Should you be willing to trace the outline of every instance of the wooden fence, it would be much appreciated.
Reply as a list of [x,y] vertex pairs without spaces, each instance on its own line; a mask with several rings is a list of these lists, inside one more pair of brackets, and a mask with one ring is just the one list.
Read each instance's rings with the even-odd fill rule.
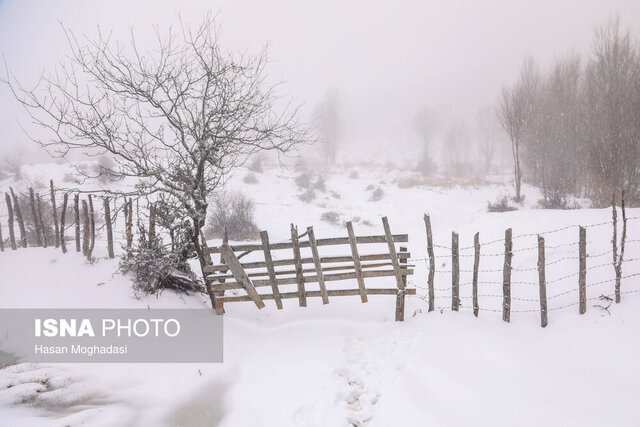
[[[323,304],[328,304],[333,297],[346,296],[360,296],[361,303],[367,303],[369,295],[396,295],[395,317],[398,322],[404,320],[405,295],[415,295],[415,289],[407,289],[407,276],[414,273],[407,261],[410,255],[405,247],[396,248],[396,243],[408,243],[408,234],[392,235],[386,216],[382,220],[385,235],[356,236],[351,221],[346,224],[347,236],[334,238],[316,238],[313,227],[308,227],[304,234],[299,235],[297,227],[291,224],[291,240],[283,243],[270,243],[267,231],[261,231],[261,244],[230,245],[225,242],[220,247],[204,249],[210,254],[220,254],[220,263],[205,267],[205,272],[209,273],[207,280],[215,298],[216,313],[224,314],[224,303],[252,301],[259,309],[265,307],[264,300],[274,300],[277,308],[282,309],[282,299],[293,298],[297,299],[300,307],[307,307],[307,298],[317,297],[322,299]],[[384,288],[366,288],[364,279],[388,277],[395,279],[395,286]],[[385,250],[372,254],[360,255],[359,245],[384,244]],[[329,253],[334,246],[347,247],[349,254],[325,256],[320,255],[321,248],[327,247]],[[356,280],[359,288],[345,289],[331,289],[332,285],[344,280]],[[260,260],[249,262],[239,260],[251,253],[260,253]],[[295,291],[287,291],[281,288],[288,285],[296,285]],[[303,248],[308,248],[311,256],[305,257],[301,254]],[[259,293],[259,288],[266,288],[267,292]],[[233,295],[225,295],[229,291],[237,293]]]

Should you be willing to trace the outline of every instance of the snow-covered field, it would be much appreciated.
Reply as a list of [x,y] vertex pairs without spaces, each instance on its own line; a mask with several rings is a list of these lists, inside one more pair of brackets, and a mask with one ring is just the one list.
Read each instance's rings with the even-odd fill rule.
[[[624,294],[622,304],[610,306],[610,315],[593,305],[603,303],[593,299],[582,317],[574,304],[577,300],[577,276],[554,280],[577,272],[577,245],[577,226],[546,235],[548,269],[549,327],[539,327],[538,297],[537,278],[535,250],[521,250],[514,257],[512,322],[506,325],[497,311],[501,305],[501,286],[487,282],[501,281],[502,256],[483,257],[480,274],[480,318],[474,318],[470,309],[470,273],[461,273],[462,312],[443,309],[428,314],[424,297],[427,273],[423,213],[430,213],[436,244],[449,247],[452,229],[459,233],[462,248],[473,244],[473,234],[479,230],[481,243],[503,239],[505,227],[513,227],[514,238],[514,250],[536,247],[535,233],[580,224],[587,225],[610,221],[610,209],[542,210],[531,208],[540,197],[536,189],[525,186],[526,205],[517,212],[486,213],[487,202],[511,191],[503,176],[479,186],[435,185],[410,173],[357,164],[326,175],[326,191],[316,191],[316,198],[306,204],[297,197],[305,191],[293,182],[299,172],[274,168],[256,174],[257,184],[243,184],[244,171],[226,183],[229,189],[240,190],[256,201],[256,221],[275,243],[289,238],[289,225],[314,226],[316,237],[346,236],[342,221],[353,220],[357,234],[382,234],[381,217],[387,215],[394,233],[408,233],[415,274],[410,281],[420,295],[407,298],[406,322],[394,323],[394,297],[373,297],[364,305],[355,297],[333,298],[328,306],[310,298],[308,308],[299,308],[296,300],[284,300],[284,310],[277,311],[273,302],[260,311],[251,303],[226,304],[224,364],[70,364],[48,365],[16,364],[0,370],[0,425],[183,426],[291,426],[556,425],[637,425],[640,414],[640,370],[636,366],[640,356],[640,293]],[[179,297],[171,293],[135,300],[128,279],[114,273],[118,260],[107,260],[103,241],[97,241],[95,254],[99,261],[91,265],[73,251],[65,255],[53,249],[32,248],[0,254],[0,307],[208,307],[206,296]],[[610,255],[597,256],[610,250],[611,224],[588,228],[588,285],[613,278]],[[62,184],[67,171],[61,164],[29,167],[27,175]],[[436,273],[437,307],[450,307],[450,273]],[[613,282],[588,287],[589,299],[613,292]],[[451,269],[447,250],[437,246],[437,270]],[[640,221],[629,221],[629,240],[640,240]],[[483,247],[483,254],[501,253],[504,245],[500,241]],[[632,259],[640,255],[639,243],[629,243],[625,257]],[[324,212],[336,212],[340,219],[336,226],[320,219]],[[623,280],[623,291],[640,289],[637,277]],[[640,271],[632,261],[623,267],[623,276]],[[380,201],[368,200],[378,187],[385,193]],[[470,269],[473,257],[461,257],[461,269]],[[628,217],[640,216],[640,209],[628,209]]]

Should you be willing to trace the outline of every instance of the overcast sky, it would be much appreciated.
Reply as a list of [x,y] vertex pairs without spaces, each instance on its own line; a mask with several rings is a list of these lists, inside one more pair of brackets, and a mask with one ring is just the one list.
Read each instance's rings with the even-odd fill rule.
[[[272,79],[286,81],[283,89],[311,109],[330,87],[342,91],[348,139],[358,142],[373,140],[403,141],[412,138],[408,124],[417,110],[426,105],[441,109],[451,117],[472,118],[478,108],[495,102],[500,86],[513,82],[524,58],[531,55],[544,65],[571,48],[586,53],[590,48],[593,29],[618,13],[626,27],[640,29],[640,0],[484,0],[388,1],[342,0],[330,1],[284,0],[174,1],[0,0],[0,50],[13,72],[27,84],[33,83],[40,72],[50,67],[65,54],[66,45],[58,20],[80,33],[94,34],[98,25],[120,34],[132,27],[140,34],[148,32],[152,23],[165,27],[176,21],[179,12],[185,21],[198,20],[208,9],[217,12],[224,43],[232,51],[253,51],[268,43],[271,62],[269,73]],[[0,87],[0,152],[26,140],[17,122],[29,126],[6,87]]]

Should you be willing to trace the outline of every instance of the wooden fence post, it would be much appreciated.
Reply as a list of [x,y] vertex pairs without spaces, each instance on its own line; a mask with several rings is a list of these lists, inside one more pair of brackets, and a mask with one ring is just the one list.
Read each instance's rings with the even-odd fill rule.
[[354,260],[354,267],[357,280],[360,291],[361,301],[362,303],[366,303],[368,300],[363,276],[361,263],[357,246],[356,238],[351,221],[346,223],[352,255]]
[[103,200],[104,213],[105,217],[105,222],[107,238],[107,244],[108,254],[109,258],[114,259],[114,250],[113,239],[112,224],[109,199],[107,196]]
[[295,264],[296,280],[298,291],[299,307],[307,307],[305,284],[304,286],[304,279],[299,245],[298,232],[297,228],[291,223],[291,234],[293,254]]
[[260,234],[264,256],[267,270],[272,290],[278,311],[283,308],[281,297],[279,292],[278,283],[275,271],[271,254],[269,239],[267,231],[261,231]]
[[405,294],[405,285],[406,279],[402,273],[398,260],[395,245],[388,221],[387,216],[382,217],[382,221],[388,248],[396,280],[398,291],[396,301],[396,321],[404,321]]
[[83,234],[83,240],[82,249],[83,255],[90,259],[91,254],[90,251],[90,232],[91,228],[89,216],[89,211],[87,202],[84,200],[82,200],[82,214],[84,223]]
[[452,245],[451,249],[452,259],[452,311],[458,311],[460,303],[459,292],[459,238],[457,232],[452,232]]
[[25,230],[24,220],[20,206],[18,198],[10,186],[10,191],[13,201],[16,217],[18,223],[20,234],[21,247],[26,248],[27,244],[26,229]]
[[74,197],[74,216],[75,238],[76,252],[81,252],[80,226],[79,199],[79,195],[77,192]]
[[[308,238],[316,272],[317,278],[323,304],[328,304],[329,302],[328,295],[324,279],[321,262],[314,234],[313,227],[308,227],[307,232]],[[364,287],[364,281],[363,284]]]
[[427,238],[427,249],[429,260],[428,292],[428,302],[429,306],[428,310],[429,312],[434,311],[435,294],[434,289],[435,261],[434,251],[433,246],[433,239],[430,218],[430,216],[425,214],[424,219],[426,228]]
[[132,256],[131,252],[133,239],[133,209],[132,198],[129,198],[128,205],[128,210],[125,203],[125,209],[127,209],[127,213],[126,218],[127,218],[126,231],[126,235],[127,249],[130,257]]
[[477,232],[474,236],[474,263],[472,284],[473,288],[472,290],[473,306],[473,312],[475,317],[478,317],[479,312],[478,295],[478,273],[480,258],[480,252],[479,233]]
[[95,246],[95,219],[94,208],[91,194],[89,194],[88,197],[89,212],[90,222],[90,242],[89,257],[92,254]]
[[42,206],[40,194],[36,193],[36,204],[37,208],[38,220],[42,236],[42,246],[45,248],[49,247],[48,246],[48,234],[44,224],[42,213]]
[[66,244],[65,239],[65,226],[66,214],[68,199],[68,193],[64,193],[62,209],[60,220],[60,244],[63,254],[67,252]]
[[33,189],[30,186],[29,191],[29,198],[32,217],[32,221],[34,225],[34,229],[36,236],[36,246],[44,246],[37,213],[35,197]]
[[9,233],[10,243],[12,250],[16,250],[17,248],[15,237],[14,222],[14,216],[11,198],[9,194],[5,192],[5,200],[7,205],[8,213],[8,221]]
[[579,230],[579,313],[583,315],[586,311],[586,271],[587,273],[586,264],[586,229],[580,225]]
[[[407,276],[406,274],[408,258],[405,254],[408,252],[408,248],[401,246],[399,249],[399,253],[404,255],[400,257],[398,261],[402,272],[402,278],[405,288],[407,283]],[[399,321],[404,321],[405,302],[404,291],[400,291],[397,298],[397,305],[400,304],[400,307],[397,307],[397,312],[401,314],[401,318],[397,319]],[[402,297],[400,300],[400,292],[402,292]]]
[[510,322],[511,302],[511,273],[512,251],[512,229],[510,228],[505,231],[505,251],[503,273],[503,321]]
[[548,323],[547,306],[546,286],[545,263],[545,242],[544,237],[538,236],[538,264],[537,264],[539,276],[540,307],[541,315],[541,327],[546,327]]
[[53,181],[51,178],[50,183],[50,194],[52,209],[53,221],[54,225],[55,241],[55,248],[58,248],[60,245],[60,231],[58,221],[57,209],[55,197],[55,193],[54,188]]
[[621,203],[622,219],[623,223],[621,236],[620,243],[620,250],[617,261],[615,265],[616,278],[615,287],[615,299],[616,303],[619,303],[621,299],[621,293],[622,263],[624,259],[625,245],[626,238],[627,222],[625,206],[625,194],[622,190],[621,197]]

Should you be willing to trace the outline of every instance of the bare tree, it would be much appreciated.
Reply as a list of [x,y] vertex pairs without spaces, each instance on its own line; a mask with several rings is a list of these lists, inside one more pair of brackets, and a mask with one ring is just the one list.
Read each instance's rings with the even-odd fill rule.
[[435,164],[431,150],[431,142],[434,134],[437,128],[437,116],[433,109],[425,107],[416,114],[413,120],[413,129],[420,138],[422,145],[422,151],[420,159],[416,168],[423,174],[427,175],[435,170]]
[[539,72],[533,60],[530,59],[525,62],[521,71],[519,82],[511,89],[504,88],[501,97],[497,113],[501,125],[509,137],[511,143],[514,168],[514,181],[516,193],[515,200],[519,202],[522,198],[521,192],[522,174],[520,156],[521,146],[526,136],[534,107],[534,101],[539,79]]
[[322,102],[315,107],[313,114],[316,122],[319,135],[319,140],[325,162],[332,164],[335,163],[338,149],[338,140],[342,131],[341,112],[341,96],[339,91],[335,88],[329,90],[326,94]]
[[476,124],[478,131],[478,148],[484,164],[485,173],[490,173],[496,151],[499,125],[495,115],[490,107],[484,107],[479,110],[476,115]]
[[307,139],[307,128],[297,122],[298,108],[275,94],[275,87],[266,84],[265,67],[267,59],[265,51],[255,56],[235,56],[222,51],[213,17],[206,16],[196,28],[181,22],[177,32],[171,28],[164,34],[156,27],[156,47],[145,51],[137,44],[133,34],[127,43],[122,44],[99,32],[96,38],[78,37],[68,28],[64,28],[70,51],[69,58],[54,71],[43,77],[33,90],[26,88],[7,70],[6,82],[30,115],[34,124],[48,131],[49,139],[32,138],[54,155],[63,156],[73,149],[92,155],[108,154],[115,163],[108,171],[115,179],[134,178],[137,182],[129,194],[146,195],[165,193],[176,199],[192,223],[191,242],[203,266],[204,260],[198,238],[207,216],[208,198],[232,168],[243,163],[248,156],[262,149],[285,153]]

